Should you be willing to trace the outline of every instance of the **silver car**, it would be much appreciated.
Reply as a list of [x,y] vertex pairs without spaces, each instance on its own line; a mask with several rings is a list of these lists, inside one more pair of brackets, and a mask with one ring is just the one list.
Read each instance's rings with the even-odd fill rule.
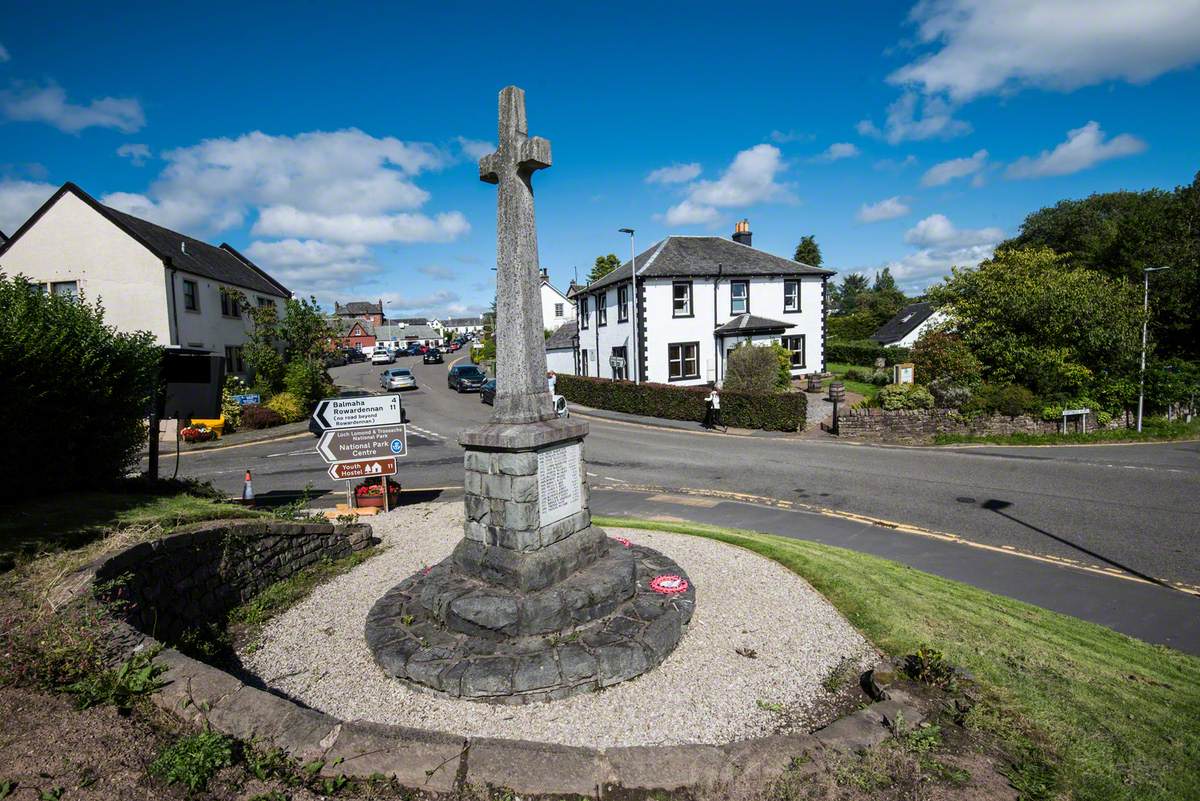
[[394,390],[417,389],[416,379],[409,368],[392,368],[381,373],[381,388],[390,391]]

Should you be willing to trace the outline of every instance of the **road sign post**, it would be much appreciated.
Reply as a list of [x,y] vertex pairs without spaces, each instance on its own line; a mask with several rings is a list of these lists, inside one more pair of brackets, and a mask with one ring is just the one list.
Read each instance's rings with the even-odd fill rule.
[[390,395],[326,399],[319,402],[312,416],[313,423],[319,430],[361,428],[403,424],[403,412],[399,395]]
[[328,470],[329,476],[335,480],[344,480],[351,481],[366,478],[384,478],[397,474],[397,463],[395,458],[388,457],[380,459],[371,459],[339,462],[331,464]]
[[406,426],[402,424],[355,429],[331,429],[324,432],[319,440],[317,451],[327,463],[353,460],[392,457],[401,457],[407,455],[407,443]]

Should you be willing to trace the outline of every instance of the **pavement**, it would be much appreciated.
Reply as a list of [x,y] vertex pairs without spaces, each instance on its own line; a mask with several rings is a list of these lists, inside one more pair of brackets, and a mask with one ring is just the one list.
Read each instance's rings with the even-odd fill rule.
[[[880,538],[911,544],[882,555],[1004,594],[1083,617],[1145,639],[1200,653],[1200,634],[1188,628],[1200,608],[1200,563],[1196,547],[1200,524],[1200,442],[1030,447],[969,446],[932,448],[856,444],[791,435],[755,436],[688,429],[687,422],[633,419],[578,409],[575,413],[591,425],[584,449],[597,513],[657,515],[714,523],[719,512],[725,524],[863,549]],[[423,365],[418,357],[399,360],[416,374],[419,387],[401,395],[409,420],[409,452],[397,478],[407,490],[426,490],[422,497],[461,490],[463,465],[458,432],[487,420],[492,410],[474,393],[459,395],[446,389],[446,370],[459,359],[453,356],[442,365]],[[232,495],[240,495],[244,471],[251,468],[259,500],[292,500],[308,487],[314,506],[332,506],[343,497],[345,483],[329,480],[312,438],[297,434],[288,439],[182,452],[179,475],[208,480]],[[359,363],[331,370],[339,385],[377,392],[379,368]],[[689,505],[660,500],[677,496],[689,499]]]

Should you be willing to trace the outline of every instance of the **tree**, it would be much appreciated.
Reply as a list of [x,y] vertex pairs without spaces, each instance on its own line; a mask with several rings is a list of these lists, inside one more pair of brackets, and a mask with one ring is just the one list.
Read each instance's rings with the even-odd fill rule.
[[869,291],[867,277],[859,273],[849,273],[843,277],[840,287],[836,287],[832,292],[835,309],[837,314],[851,314],[859,308],[861,297]]
[[795,249],[794,253],[793,260],[814,267],[820,267],[822,262],[821,252],[819,246],[815,240],[814,235],[807,235],[802,237]]
[[616,255],[611,253],[604,256],[600,256],[595,259],[595,264],[588,277],[589,283],[599,280],[621,266],[621,262]]
[[311,296],[308,300],[294,298],[286,300],[284,317],[279,326],[278,335],[286,344],[286,354],[289,361],[298,358],[316,358],[328,350],[331,339],[337,336],[337,332],[330,320],[320,309],[315,297]]
[[1129,402],[1129,389],[1138,369],[1142,315],[1140,290],[1127,281],[1067,265],[1066,258],[1047,248],[1003,249],[974,269],[955,269],[943,283],[930,289],[928,296],[934,304],[948,312],[955,331],[982,365],[984,378],[999,384],[1015,383],[1029,388],[1049,402],[1089,399],[1103,408],[1116,408]]
[[927,384],[936,381],[943,381],[966,387],[974,386],[980,378],[983,367],[959,335],[935,330],[924,334],[912,348],[910,358],[914,364],[917,382]]

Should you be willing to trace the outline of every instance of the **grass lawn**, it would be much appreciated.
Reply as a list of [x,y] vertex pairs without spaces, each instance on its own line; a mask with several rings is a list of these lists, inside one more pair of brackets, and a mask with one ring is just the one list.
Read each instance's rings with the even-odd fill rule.
[[212,519],[259,516],[263,513],[176,488],[165,492],[134,486],[128,491],[89,491],[32,498],[17,504],[0,508],[0,572],[11,569],[16,562],[44,553],[79,548],[111,532],[135,528],[161,528],[164,532],[189,523]]
[[[845,380],[844,376],[847,370],[857,366],[843,363],[827,363],[826,367],[827,371],[834,374],[844,385],[846,390],[860,395],[869,400],[873,400],[881,388],[873,384],[856,381]],[[826,389],[833,379],[828,379],[822,383],[822,387]],[[870,367],[861,367],[861,369],[875,369]]]
[[1060,796],[1097,801],[1200,798],[1200,660],[1165,647],[1148,645],[1103,627],[918,571],[894,562],[822,544],[745,531],[685,523],[658,523],[596,516],[599,525],[660,530],[706,537],[744,547],[777,561],[809,581],[879,648],[892,655],[910,654],[924,644],[940,650],[949,661],[969,669],[988,693],[967,719],[968,726],[997,738],[1013,765],[1008,776],[1028,800]]
[[1158,441],[1200,438],[1200,417],[1189,423],[1179,421],[1171,422],[1161,418],[1144,419],[1142,432],[1130,429],[1117,429],[1067,434],[1023,434],[974,436],[968,435],[941,434],[935,436],[934,443],[940,445],[970,443],[979,443],[1003,445],[1040,445],[1119,442]]

